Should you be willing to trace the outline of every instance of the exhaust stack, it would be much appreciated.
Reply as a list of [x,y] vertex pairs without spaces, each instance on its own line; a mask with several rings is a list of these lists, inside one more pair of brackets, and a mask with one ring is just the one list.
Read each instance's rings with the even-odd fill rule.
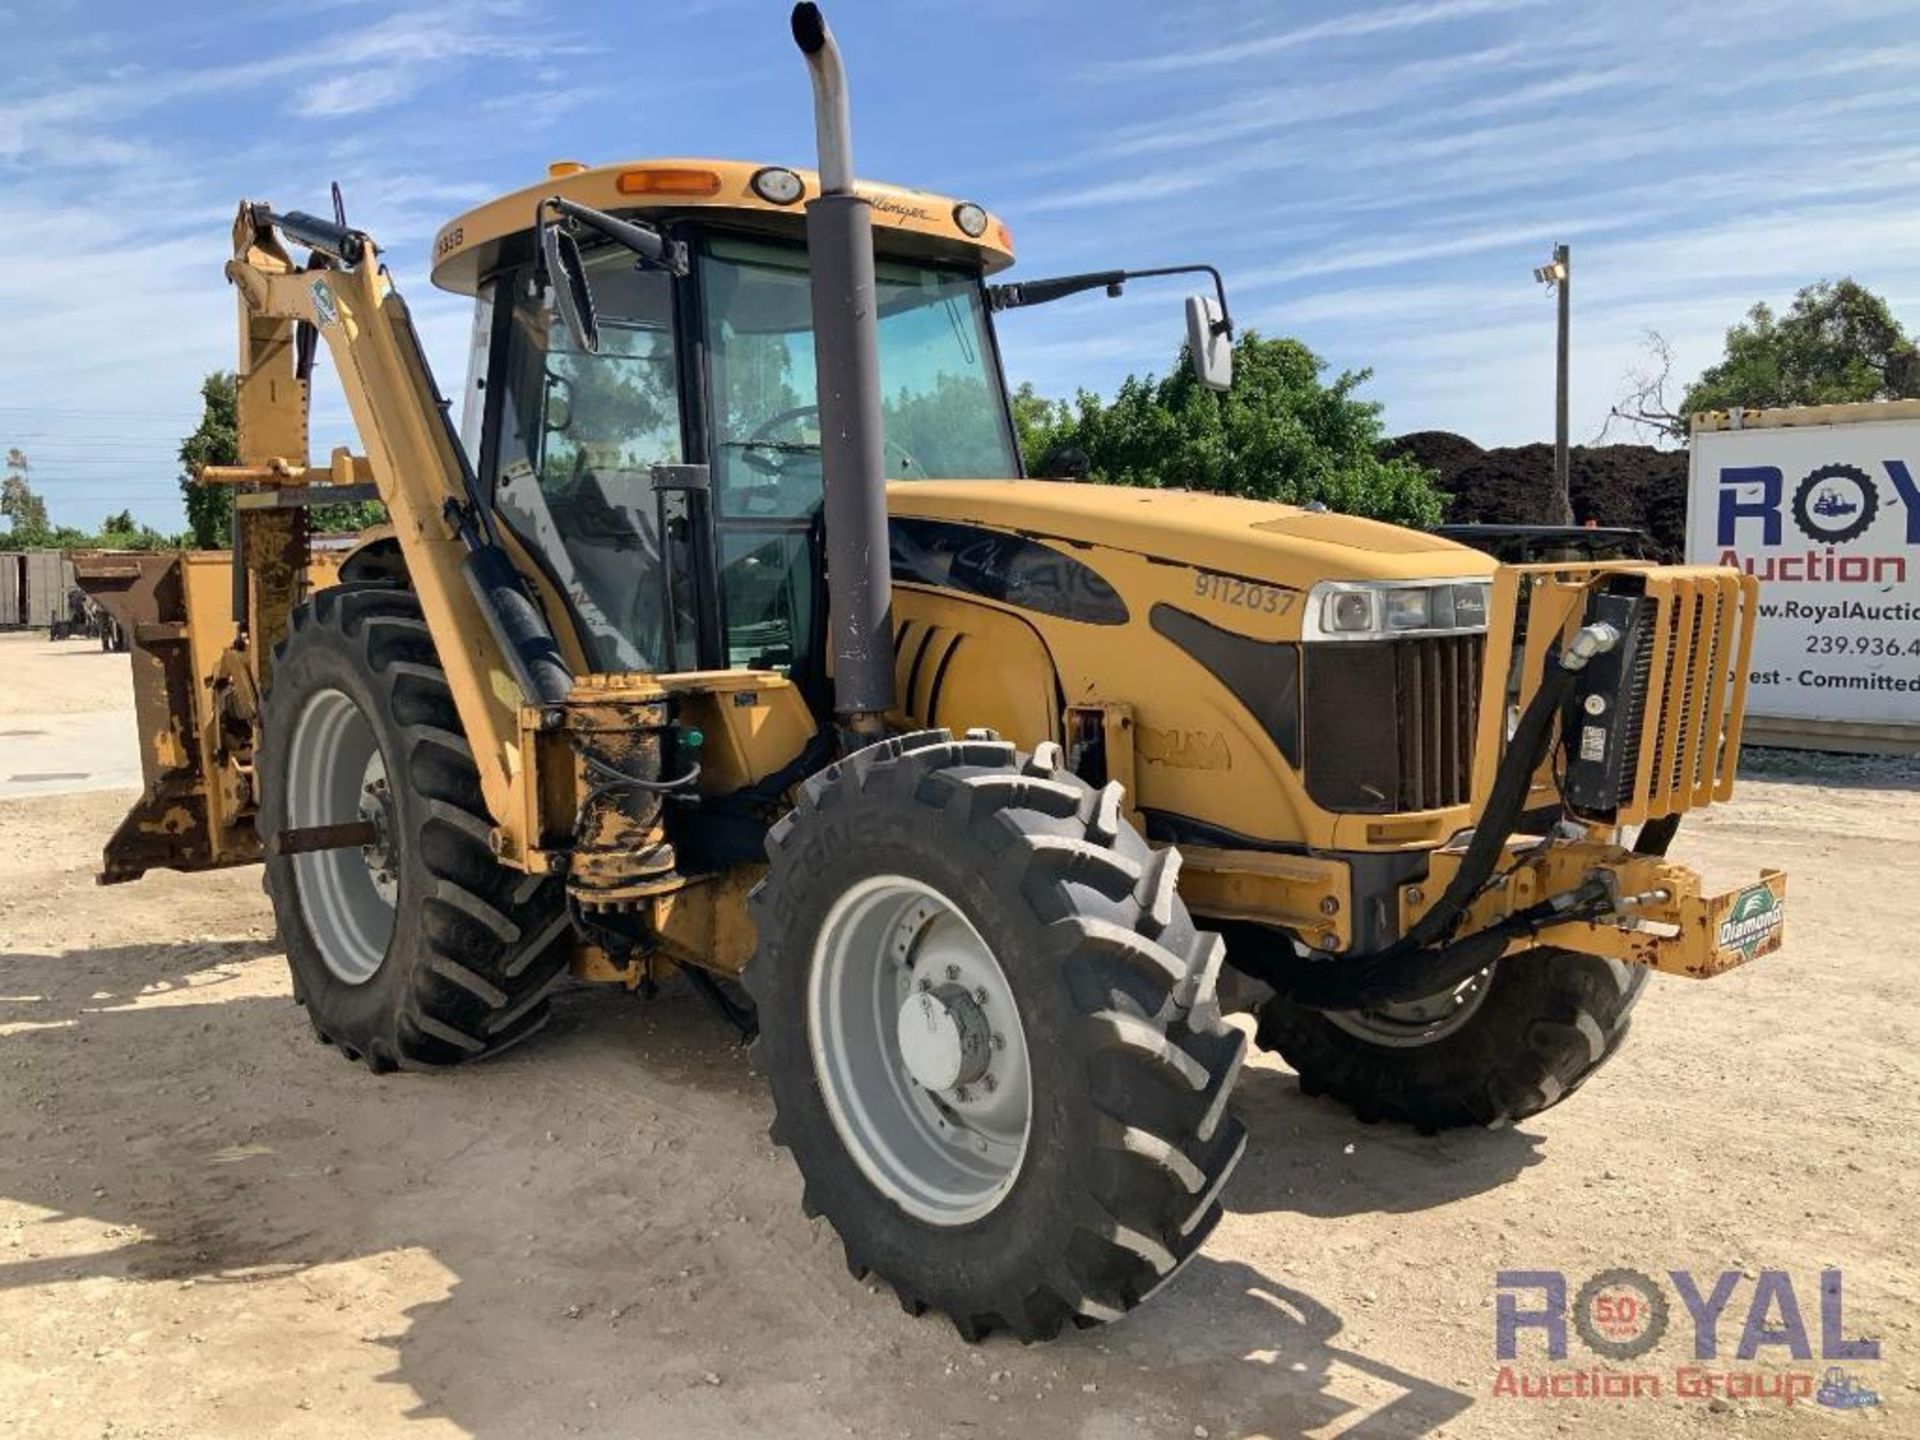
[[889,550],[884,488],[884,442],[877,351],[876,304],[870,201],[854,192],[848,96],[841,54],[817,5],[804,2],[793,7],[792,33],[808,64],[813,86],[821,195],[807,205],[807,228],[825,495],[824,509],[830,621],[834,650],[834,712],[844,736],[855,745],[879,737],[894,699]]

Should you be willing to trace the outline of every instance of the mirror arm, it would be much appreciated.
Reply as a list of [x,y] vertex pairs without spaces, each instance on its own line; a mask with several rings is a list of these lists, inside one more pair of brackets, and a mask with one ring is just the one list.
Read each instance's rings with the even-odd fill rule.
[[668,240],[653,226],[616,217],[555,195],[543,200],[537,208],[536,222],[544,222],[545,212],[549,209],[619,245],[635,255],[643,267],[664,270],[678,278],[688,274],[689,258],[686,243]]
[[1011,282],[985,286],[990,309],[997,311],[1046,303],[1090,290],[1104,288],[1111,297],[1120,295],[1122,286],[1129,280],[1185,274],[1206,274],[1213,280],[1222,318],[1214,322],[1214,332],[1232,339],[1234,332],[1223,281],[1218,269],[1209,263],[1130,270],[1112,270],[1021,282]]
[[1229,310],[1223,278],[1215,266],[1205,263],[1155,268],[1129,272],[1127,278],[1143,278],[1184,274],[1205,274],[1212,279],[1220,309],[1220,319],[1213,323],[1213,331],[1230,339],[1234,337],[1234,327]]

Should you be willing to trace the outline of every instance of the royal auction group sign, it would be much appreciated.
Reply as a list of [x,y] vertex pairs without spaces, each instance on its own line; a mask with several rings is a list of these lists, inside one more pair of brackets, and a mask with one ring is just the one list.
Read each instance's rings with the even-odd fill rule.
[[[1920,414],[1907,404],[1884,407],[1893,418],[1696,430],[1692,437],[1688,556],[1691,563],[1736,565],[1761,580],[1760,612],[1750,677],[1749,711],[1759,717],[1920,725]],[[1875,414],[1878,407],[1849,407],[1848,414]]]

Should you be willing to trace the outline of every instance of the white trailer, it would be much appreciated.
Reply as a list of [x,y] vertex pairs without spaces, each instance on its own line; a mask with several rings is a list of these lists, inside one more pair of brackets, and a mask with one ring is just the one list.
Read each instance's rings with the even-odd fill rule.
[[1704,413],[1692,419],[1687,558],[1693,563],[1737,565],[1761,580],[1760,614],[1750,673],[1748,743],[1920,754],[1920,400]]

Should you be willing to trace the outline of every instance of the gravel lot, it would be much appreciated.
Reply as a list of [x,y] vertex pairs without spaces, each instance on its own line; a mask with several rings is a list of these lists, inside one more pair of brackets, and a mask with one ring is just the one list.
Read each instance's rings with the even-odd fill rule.
[[[78,772],[0,808],[0,1435],[25,1437],[1076,1435],[1086,1437],[1920,1434],[1916,1312],[1920,1066],[1911,955],[1920,925],[1920,765],[1767,760],[1732,804],[1683,829],[1678,851],[1721,883],[1779,864],[1793,872],[1787,952],[1707,984],[1656,976],[1621,1059],[1567,1104],[1516,1129],[1425,1138],[1355,1123],[1267,1058],[1249,1066],[1239,1091],[1252,1142],[1208,1251],[1149,1306],[1122,1324],[1031,1349],[1001,1340],[974,1347],[847,1277],[833,1235],[800,1215],[796,1172],[764,1139],[771,1107],[746,1055],[696,997],[569,990],[538,1040],[470,1072],[377,1079],[310,1041],[252,868],[97,889],[97,854],[132,793],[83,787],[115,763],[89,728],[51,755],[23,748],[57,716],[113,715],[132,733],[125,657],[0,635],[0,774]],[[1734,1360],[1739,1325],[1762,1271],[1789,1273],[1817,1350],[1820,1270],[1844,1269],[1847,1333],[1878,1338],[1882,1357],[1848,1367],[1883,1403],[1856,1411],[1707,1396],[1529,1401],[1495,1394],[1495,1272],[1563,1270],[1572,1286],[1610,1266],[1739,1277],[1714,1367],[1820,1373],[1823,1361]],[[1667,1337],[1638,1367],[1667,1374],[1692,1361],[1692,1327],[1677,1305]],[[1530,1337],[1517,1368],[1549,1368]],[[1594,1363],[1576,1341],[1568,1372]]]

